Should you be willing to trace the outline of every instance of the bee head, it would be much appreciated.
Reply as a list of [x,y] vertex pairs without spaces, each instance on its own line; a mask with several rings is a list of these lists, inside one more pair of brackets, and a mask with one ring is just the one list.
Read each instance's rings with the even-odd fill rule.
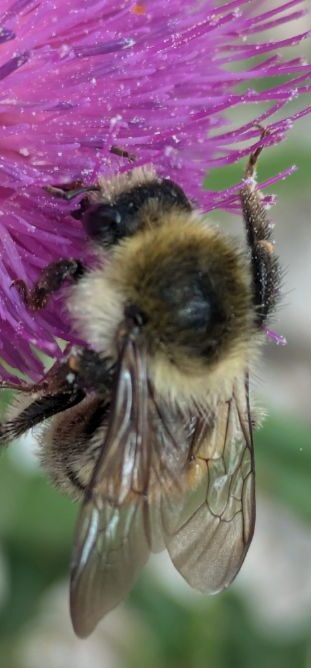
[[157,224],[158,219],[166,212],[174,208],[181,210],[191,210],[191,206],[186,196],[180,187],[169,179],[161,180],[155,177],[148,182],[139,182],[122,192],[105,197],[102,193],[98,196],[92,193],[91,199],[85,198],[81,201],[79,209],[72,212],[73,217],[81,221],[89,238],[107,249],[112,248],[125,238],[133,236],[137,231],[149,224]]
[[131,236],[137,231],[139,222],[137,216],[133,215],[129,207],[102,203],[87,208],[84,214],[82,220],[83,225],[89,238],[106,248],[111,248],[127,236]]

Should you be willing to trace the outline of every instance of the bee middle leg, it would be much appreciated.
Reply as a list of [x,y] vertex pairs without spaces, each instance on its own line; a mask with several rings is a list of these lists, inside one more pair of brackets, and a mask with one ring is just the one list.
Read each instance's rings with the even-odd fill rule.
[[83,276],[85,269],[80,260],[76,259],[62,259],[50,264],[42,271],[37,282],[29,289],[23,280],[18,279],[13,282],[11,287],[15,287],[18,291],[25,305],[30,309],[36,311],[45,307],[51,294],[58,291],[66,280],[72,280],[77,281]]
[[[279,298],[280,286],[280,272],[279,263],[274,251],[274,243],[272,235],[272,225],[268,218],[261,195],[256,186],[255,176],[256,164],[263,149],[260,145],[249,157],[245,173],[245,182],[240,193],[243,216],[246,229],[247,241],[250,250],[252,269],[254,302],[256,309],[258,326],[261,327],[275,307]],[[266,135],[268,131],[261,127],[262,137]]]

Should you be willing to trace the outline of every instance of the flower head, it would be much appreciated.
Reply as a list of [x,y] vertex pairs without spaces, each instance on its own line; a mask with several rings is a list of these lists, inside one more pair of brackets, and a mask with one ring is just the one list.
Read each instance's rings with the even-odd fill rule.
[[[30,285],[44,266],[62,257],[84,257],[85,239],[80,224],[69,215],[70,207],[46,194],[42,186],[81,180],[87,184],[94,183],[99,175],[107,175],[133,167],[121,151],[135,155],[135,166],[153,162],[159,171],[175,180],[207,210],[220,206],[235,208],[238,186],[221,193],[202,189],[203,176],[214,167],[232,162],[249,152],[249,140],[259,140],[254,122],[265,122],[278,111],[278,120],[269,122],[271,133],[264,139],[267,144],[280,141],[294,120],[309,110],[304,109],[291,115],[285,108],[291,100],[310,90],[310,67],[300,59],[285,60],[275,53],[281,48],[295,45],[307,37],[307,33],[277,41],[256,36],[301,16],[303,12],[301,0],[291,0],[263,12],[263,0],[196,1],[164,0],[126,0],[119,2],[112,0],[2,0],[0,23],[0,108],[1,122],[0,155],[1,183],[0,190],[1,238],[0,277],[1,359],[36,380],[42,374],[42,365],[34,351],[40,350],[54,356],[61,354],[58,339],[73,340],[70,324],[55,297],[45,310],[34,315],[26,310],[11,282],[20,277]],[[228,127],[226,111],[247,104],[253,112],[250,121],[239,126]],[[257,102],[266,102],[266,110],[258,117]],[[241,148],[241,141],[248,141],[248,147]],[[3,377],[10,377],[3,369]]]

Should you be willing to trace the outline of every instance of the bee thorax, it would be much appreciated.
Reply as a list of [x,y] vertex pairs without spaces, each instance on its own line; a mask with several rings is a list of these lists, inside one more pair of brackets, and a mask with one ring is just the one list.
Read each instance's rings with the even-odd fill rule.
[[[211,379],[214,373],[219,381],[219,370],[229,377],[249,362],[250,343],[254,337],[254,317],[251,301],[251,288],[246,258],[228,240],[204,223],[198,214],[175,214],[165,218],[165,224],[145,230],[120,244],[101,267],[86,274],[73,289],[69,307],[76,323],[78,332],[89,345],[105,355],[117,357],[117,335],[125,320],[131,319],[140,329],[145,342],[151,372],[157,385],[171,384],[181,378],[186,389],[188,379],[195,384],[198,379]],[[228,363],[232,372],[228,371]]]

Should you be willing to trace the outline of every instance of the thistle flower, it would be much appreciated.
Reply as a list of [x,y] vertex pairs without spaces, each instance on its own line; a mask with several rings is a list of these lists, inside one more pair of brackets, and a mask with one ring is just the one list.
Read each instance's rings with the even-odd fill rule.
[[[177,181],[207,211],[216,207],[235,208],[238,187],[219,193],[202,189],[203,178],[212,168],[233,162],[249,152],[249,140],[258,141],[258,132],[253,122],[269,123],[272,132],[265,139],[266,144],[280,141],[293,121],[310,110],[304,109],[291,115],[284,108],[292,99],[311,90],[310,77],[311,68],[300,59],[283,60],[275,51],[299,44],[309,33],[274,41],[258,41],[257,35],[302,16],[302,0],[292,0],[262,11],[263,1],[233,0],[226,2],[185,0],[181,7],[180,0],[125,0],[121,2],[109,0],[2,0],[0,22],[1,135],[0,140],[0,210],[1,218],[0,297],[2,377],[10,379],[9,365],[36,380],[42,375],[42,365],[35,351],[42,351],[56,357],[62,354],[58,339],[74,341],[70,325],[56,297],[45,310],[34,315],[25,309],[12,282],[19,277],[31,285],[43,267],[61,257],[84,257],[86,240],[79,223],[71,218],[68,205],[52,198],[43,189],[43,185],[64,183],[79,179],[93,184],[99,175],[107,175],[132,168],[127,159],[111,152],[111,147],[118,146],[136,155],[136,165],[153,162],[159,171]],[[252,117],[249,123],[227,130],[226,111],[241,105],[250,105]],[[259,102],[266,102],[266,108],[260,117],[256,116]],[[277,112],[279,120],[271,122],[269,117]],[[241,141],[248,141],[248,146],[241,149]]]

